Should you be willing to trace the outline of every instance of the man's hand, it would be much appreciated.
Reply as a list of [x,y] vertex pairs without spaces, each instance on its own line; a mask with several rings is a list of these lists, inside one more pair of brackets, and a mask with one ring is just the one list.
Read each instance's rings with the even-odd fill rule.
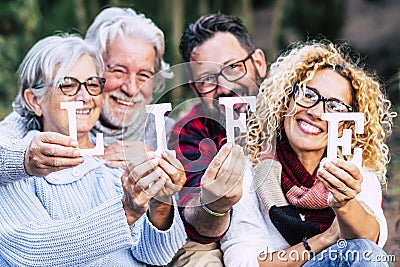
[[242,184],[246,161],[242,148],[238,145],[233,146],[229,143],[224,145],[212,161],[203,176],[201,182],[201,190],[200,197],[210,210],[222,213],[227,211],[235,204],[239,201],[242,195]]
[[83,163],[84,159],[80,155],[77,141],[68,136],[59,133],[49,132],[42,132],[35,135],[28,147],[25,154],[24,166],[27,174],[30,175],[42,177],[47,175],[50,173],[64,169],[76,166]]

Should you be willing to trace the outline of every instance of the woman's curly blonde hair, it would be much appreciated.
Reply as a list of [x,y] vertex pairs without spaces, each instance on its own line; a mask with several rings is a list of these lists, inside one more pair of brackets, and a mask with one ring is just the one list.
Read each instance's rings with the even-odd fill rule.
[[[392,129],[392,120],[397,114],[391,111],[391,102],[387,99],[375,74],[365,71],[359,62],[359,55],[355,60],[347,43],[336,45],[327,40],[314,40],[303,43],[299,42],[295,44],[286,52],[281,55],[271,66],[268,76],[261,85],[257,100],[257,110],[250,118],[248,122],[248,132],[247,149],[252,161],[257,163],[262,152],[272,152],[275,139],[283,135],[283,118],[287,113],[290,99],[293,93],[293,85],[297,82],[305,83],[313,79],[316,71],[327,68],[332,68],[350,81],[353,89],[352,96],[352,106],[355,112],[361,112],[365,114],[364,134],[356,135],[353,128],[352,148],[360,146],[363,150],[363,167],[378,174],[381,184],[385,183],[386,167],[389,161],[389,150],[385,142]],[[350,128],[355,127],[351,124]]]

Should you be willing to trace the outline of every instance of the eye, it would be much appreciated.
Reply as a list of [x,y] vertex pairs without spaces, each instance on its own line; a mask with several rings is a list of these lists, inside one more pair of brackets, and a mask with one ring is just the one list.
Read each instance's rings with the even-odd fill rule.
[[302,90],[303,92],[303,98],[307,100],[311,100],[314,101],[318,99],[318,95],[313,91],[307,88],[306,88]]
[[142,82],[145,82],[151,79],[153,75],[152,73],[148,72],[139,72],[136,77],[137,77],[138,80]]
[[96,88],[100,87],[100,84],[95,82],[90,82],[86,85],[92,88]]
[[205,83],[214,83],[215,81],[215,77],[212,75],[207,76],[203,77],[198,80],[199,82],[204,84]]
[[334,112],[347,112],[347,108],[343,103],[336,100],[331,100],[326,102],[326,108]]
[[313,99],[315,97],[315,93],[314,93],[311,91],[305,91],[303,95],[305,98],[309,99]]
[[237,62],[230,65],[229,65],[222,70],[223,74],[229,76],[238,75],[238,73],[244,73],[245,71],[245,67],[243,62]]
[[119,74],[127,74],[128,72],[126,68],[122,66],[111,66],[113,67],[109,67],[108,71],[112,73]]
[[231,69],[238,69],[239,70],[243,68],[243,66],[242,62],[237,62],[239,63],[235,63],[231,65],[230,66]]
[[61,86],[66,89],[74,87],[76,87],[77,83],[74,79],[67,77],[66,77],[60,82],[60,86]]

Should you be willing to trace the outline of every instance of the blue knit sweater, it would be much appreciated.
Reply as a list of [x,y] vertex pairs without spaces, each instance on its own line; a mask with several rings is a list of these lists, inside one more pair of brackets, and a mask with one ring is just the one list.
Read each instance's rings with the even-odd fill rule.
[[186,236],[184,228],[175,204],[173,225],[167,231],[161,231],[153,226],[145,214],[135,224],[128,226],[121,200],[122,194],[122,189],[120,180],[121,170],[109,168],[101,161],[93,157],[86,157],[84,163],[76,167],[53,173],[43,178],[33,177],[22,179],[0,186],[0,266],[145,266],[144,262],[154,265],[164,265],[170,261],[176,252],[186,242]]

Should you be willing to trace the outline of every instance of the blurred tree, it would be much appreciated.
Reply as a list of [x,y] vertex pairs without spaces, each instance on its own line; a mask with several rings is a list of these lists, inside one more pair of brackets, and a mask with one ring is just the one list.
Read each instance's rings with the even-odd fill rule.
[[[0,75],[0,118],[12,108],[10,104],[16,93],[16,80],[14,74],[22,58],[35,41],[43,37],[60,31],[75,32],[84,34],[90,24],[101,9],[109,5],[117,6],[130,7],[152,19],[165,33],[166,45],[165,59],[172,65],[182,62],[177,49],[182,31],[200,16],[209,13],[227,13],[239,16],[248,28],[250,33],[254,37],[254,9],[266,7],[272,9],[272,23],[264,27],[272,29],[266,44],[268,48],[268,54],[273,55],[293,41],[314,37],[321,33],[331,39],[338,39],[345,23],[346,11],[346,0],[305,0],[299,1],[277,0],[239,0],[235,1],[225,0],[168,0],[164,1],[154,0],[75,0],[71,1],[53,0],[2,0],[2,7],[0,11],[0,64],[2,71]],[[173,105],[192,95],[190,90],[177,89],[172,91],[171,95],[166,96],[162,101],[171,101]]]
[[15,1],[7,0],[9,1],[3,1],[0,11],[0,16],[2,19],[0,25],[0,104],[0,117],[2,117],[11,110],[11,103],[17,93],[15,72],[22,57],[26,52],[35,40],[38,33],[40,23],[42,18],[40,12],[38,2],[37,0]]
[[268,44],[268,54],[275,55],[278,53],[279,48],[278,46],[280,42],[282,34],[282,29],[285,11],[287,7],[287,0],[278,0],[275,5],[273,9],[271,28],[270,40]]

